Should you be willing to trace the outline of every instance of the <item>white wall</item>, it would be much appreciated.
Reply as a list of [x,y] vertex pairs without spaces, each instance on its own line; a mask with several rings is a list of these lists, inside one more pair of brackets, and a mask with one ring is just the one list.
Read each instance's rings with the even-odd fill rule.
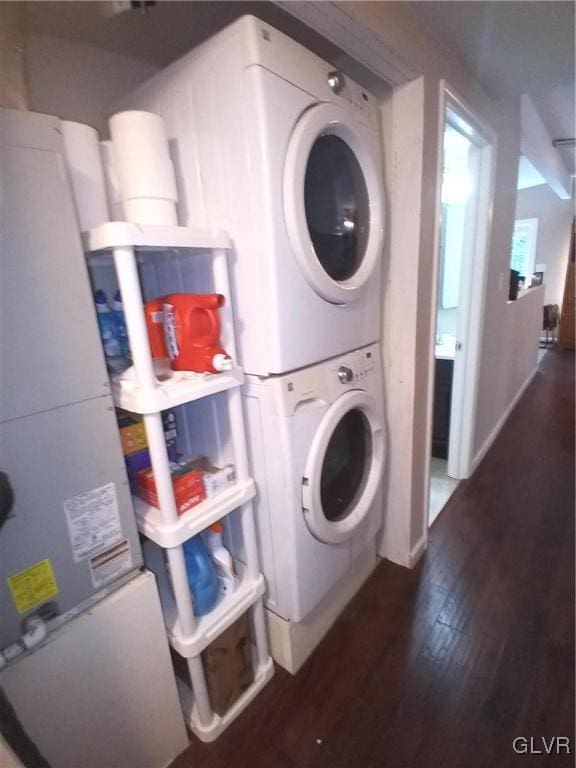
[[106,120],[116,102],[138,84],[154,74],[158,70],[149,64],[97,48],[61,39],[33,35],[27,38],[25,51],[30,110],[56,115],[64,119],[87,123],[98,129],[102,136],[107,135]]
[[572,180],[564,163],[559,153],[552,144],[552,140],[544,123],[529,95],[523,94],[521,98],[521,149],[522,153],[544,178],[561,199],[570,199],[572,192]]
[[417,485],[412,459],[415,450],[413,429],[417,359],[417,339],[420,206],[423,160],[423,134],[424,80],[420,78],[396,89],[394,97],[382,104],[382,121],[385,147],[389,148],[392,155],[385,164],[387,186],[389,190],[386,258],[384,268],[382,350],[388,442],[385,482],[385,516],[381,554],[398,563],[410,566],[411,538],[411,520],[414,515],[413,489]]
[[28,104],[28,97],[25,79],[24,56],[24,11],[23,6],[12,2],[1,2],[0,7],[0,106],[15,109],[26,109]]
[[482,459],[516,402],[519,395],[530,381],[537,369],[538,341],[541,333],[544,286],[524,292],[519,299],[499,307],[497,316],[499,320],[499,332],[502,342],[498,345],[485,343],[483,378],[482,384],[485,390],[490,386],[494,404],[491,408],[487,398],[483,399],[477,414],[477,425],[475,438],[475,466]]
[[547,184],[518,191],[516,214],[516,219],[538,218],[538,229],[536,253],[536,264],[542,263],[546,265],[544,280],[545,286],[544,303],[562,305],[570,241],[571,224],[575,213],[574,201],[560,199]]
[[[384,300],[386,307],[387,291],[411,290],[417,295],[415,324],[402,314],[384,319],[383,341],[399,336],[405,341],[405,355],[414,355],[412,367],[403,365],[404,377],[387,384],[388,414],[403,412],[403,429],[411,431],[410,454],[398,435],[391,429],[390,452],[405,451],[392,462],[386,514],[401,530],[408,526],[409,547],[403,558],[392,558],[404,564],[412,564],[426,539],[431,406],[433,390],[433,339],[437,302],[437,273],[435,267],[435,235],[437,219],[436,185],[439,161],[439,86],[441,78],[497,136],[494,205],[490,237],[485,320],[481,345],[481,377],[479,386],[474,444],[478,450],[499,424],[514,395],[524,384],[527,366],[512,366],[511,362],[525,338],[525,331],[514,320],[519,313],[507,303],[509,256],[516,201],[516,188],[520,147],[520,98],[497,104],[489,99],[460,59],[450,50],[428,37],[426,31],[401,3],[369,2],[346,2],[337,4],[346,14],[379,35],[387,50],[392,51],[423,75],[423,107],[420,115],[414,108],[412,122],[419,121],[420,129],[414,128],[413,154],[421,158],[421,177],[413,180],[411,203],[418,229],[417,273],[395,267],[395,262],[406,255],[399,250],[390,249],[391,275],[398,277],[386,286]],[[383,554],[391,556],[384,541]],[[532,308],[535,300],[527,297]]]
[[[524,385],[524,371],[520,365],[518,377],[510,364],[526,340],[526,335],[521,326],[513,323],[516,311],[513,304],[508,303],[509,270],[510,266],[510,247],[515,217],[517,176],[520,147],[520,100],[516,99],[496,104],[495,125],[498,137],[495,184],[496,194],[493,212],[490,257],[488,270],[483,338],[474,445],[475,452],[479,451],[506,411],[515,393]],[[534,365],[536,361],[538,334],[529,340],[533,353]],[[542,299],[542,292],[538,292],[538,296]]]

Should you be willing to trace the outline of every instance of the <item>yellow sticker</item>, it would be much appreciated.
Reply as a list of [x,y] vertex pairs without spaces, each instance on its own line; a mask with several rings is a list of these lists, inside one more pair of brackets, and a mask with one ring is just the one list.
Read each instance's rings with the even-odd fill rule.
[[57,595],[59,590],[51,563],[49,559],[45,559],[18,573],[8,578],[8,584],[18,613],[25,613],[48,599]]

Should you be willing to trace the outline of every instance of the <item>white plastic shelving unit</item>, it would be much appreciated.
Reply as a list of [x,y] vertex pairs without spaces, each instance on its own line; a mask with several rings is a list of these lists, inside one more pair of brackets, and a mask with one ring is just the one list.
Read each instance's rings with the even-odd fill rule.
[[[151,357],[138,266],[148,258],[178,258],[178,254],[210,253],[214,291],[225,295],[228,304],[223,323],[223,342],[232,359],[237,360],[231,311],[227,256],[231,243],[226,232],[193,230],[185,227],[143,226],[125,222],[110,222],[84,233],[84,244],[89,263],[96,265],[113,262],[122,297],[133,362],[130,374],[112,377],[113,395],[118,406],[143,415],[159,503],[158,509],[134,497],[134,506],[139,530],[150,540],[145,544],[146,562],[156,575],[162,600],[168,638],[173,649],[187,661],[192,687],[179,683],[184,714],[192,731],[203,741],[213,741],[250,702],[273,675],[273,663],[268,651],[262,600],[265,586],[259,567],[252,502],[256,488],[249,472],[240,391],[243,378],[242,370],[236,366],[230,372],[215,374],[176,373],[157,378]],[[226,392],[229,427],[235,455],[236,483],[221,493],[205,500],[182,515],[177,512],[164,436],[161,412],[212,395]],[[182,544],[212,523],[238,510],[246,562],[237,563],[239,582],[234,592],[222,598],[210,613],[201,617],[194,616]],[[219,717],[211,708],[201,657],[202,651],[246,611],[252,612],[254,681],[227,713]],[[169,582],[163,550],[170,570],[172,589]]]

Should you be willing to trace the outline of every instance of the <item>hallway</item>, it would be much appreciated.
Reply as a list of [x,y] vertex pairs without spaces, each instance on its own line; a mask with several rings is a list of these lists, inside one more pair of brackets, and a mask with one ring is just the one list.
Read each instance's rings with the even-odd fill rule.
[[574,354],[553,351],[544,356],[537,374],[471,481],[462,482],[430,530],[428,553],[413,572],[384,561],[341,617],[311,659],[295,678],[277,668],[275,678],[253,705],[214,745],[193,744],[172,766],[252,768],[500,768],[512,765],[573,766],[574,755],[515,754],[511,745],[516,736],[535,737],[535,746],[543,752],[541,737],[569,736],[574,744]]

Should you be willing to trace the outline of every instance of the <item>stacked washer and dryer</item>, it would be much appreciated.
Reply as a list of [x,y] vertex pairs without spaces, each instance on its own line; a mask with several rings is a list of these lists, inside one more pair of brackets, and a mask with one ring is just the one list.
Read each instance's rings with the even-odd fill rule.
[[[381,321],[383,226],[382,170],[378,110],[374,97],[325,62],[258,18],[245,16],[138,88],[127,105],[156,112],[164,118],[177,169],[180,222],[189,226],[227,228],[234,242],[231,270],[236,329],[240,361],[247,375],[244,396],[249,448],[258,494],[255,504],[263,569],[268,584],[267,605],[274,626],[295,624],[313,623],[314,611],[336,593],[363,552],[375,562],[375,538],[382,524],[382,476],[385,459],[384,405],[379,341]],[[276,648],[272,637],[273,656],[286,665],[286,653]]]

